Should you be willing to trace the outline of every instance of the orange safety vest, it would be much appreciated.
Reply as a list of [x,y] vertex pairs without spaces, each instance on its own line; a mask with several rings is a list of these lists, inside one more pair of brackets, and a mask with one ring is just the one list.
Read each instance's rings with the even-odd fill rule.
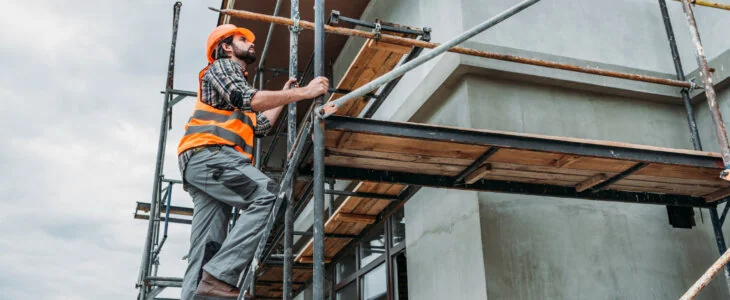
[[[201,91],[199,86],[197,99],[192,116],[185,127],[186,131],[178,147],[178,155],[187,150],[208,145],[226,145],[231,146],[237,151],[248,157],[253,164],[254,142],[254,135],[257,117],[255,112],[244,112],[237,108],[231,111],[218,109],[204,103],[200,99]],[[200,82],[207,68],[200,72]]]

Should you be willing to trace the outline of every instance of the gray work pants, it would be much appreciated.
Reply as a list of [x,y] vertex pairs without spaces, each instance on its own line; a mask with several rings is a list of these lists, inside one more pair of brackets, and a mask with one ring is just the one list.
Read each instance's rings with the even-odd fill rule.
[[[194,202],[194,208],[187,268],[183,282],[181,300],[191,299],[204,270],[214,277],[231,285],[237,285],[240,274],[251,262],[258,244],[262,236],[267,219],[276,197],[272,192],[273,181],[253,166],[248,158],[230,147],[208,147],[194,154],[187,164],[184,176],[187,188]],[[230,232],[227,231],[233,207],[241,209],[241,215]]]

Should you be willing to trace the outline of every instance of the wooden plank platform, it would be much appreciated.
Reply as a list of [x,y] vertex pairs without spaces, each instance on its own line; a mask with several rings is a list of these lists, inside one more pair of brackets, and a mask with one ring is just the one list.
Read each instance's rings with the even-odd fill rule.
[[[350,235],[358,235],[372,222],[358,218],[346,217],[351,215],[368,216],[374,221],[377,215],[393,201],[386,200],[356,197],[351,196],[346,198],[325,224],[325,233],[343,234]],[[372,182],[360,182],[354,190],[361,192],[365,192],[389,195],[399,195],[406,186],[396,184],[380,183]],[[325,237],[325,258],[331,258],[338,254],[353,239],[339,238],[329,238]],[[311,239],[308,243],[298,254],[294,260],[298,262],[308,262],[307,258],[313,256],[313,242]]]
[[[262,274],[257,277],[256,286],[256,294],[258,297],[273,298],[282,298],[283,294],[283,267],[279,266],[267,266],[267,268]],[[311,268],[294,268],[292,272],[292,283],[293,290],[303,287],[304,283],[312,277],[313,271]]]
[[[407,55],[411,48],[370,39],[365,43],[356,56],[341,80],[338,84],[337,89],[347,90],[351,91],[360,87],[392,70],[403,57]],[[350,101],[341,107],[335,114],[343,116],[352,116],[357,117],[369,102],[370,98],[360,98],[355,100]],[[343,96],[342,94],[332,94],[328,101],[333,101]],[[404,34],[399,33],[387,32],[391,35],[411,37]],[[403,27],[399,25],[387,23],[389,25],[396,27]]]
[[[730,184],[720,179],[719,174],[723,170],[720,155],[715,153],[612,142],[485,130],[477,130],[408,123],[398,123],[342,117],[326,119],[325,164],[330,167],[397,172],[418,176],[433,175],[447,183],[452,178],[452,188],[470,189],[472,185],[455,179],[473,166],[473,171],[465,174],[472,184],[479,182],[505,182],[557,187],[573,191],[577,198],[592,199],[595,190],[607,190],[662,197],[667,195],[688,201],[682,205],[705,204],[730,195]],[[348,197],[325,225],[325,233],[359,234],[391,201]],[[355,190],[397,196],[406,186],[401,182],[381,179],[386,182],[361,182]],[[325,238],[325,257],[332,258],[351,241],[347,239]],[[312,255],[311,240],[297,256],[296,261],[305,263]],[[619,179],[611,179],[631,169],[638,170]],[[485,161],[478,161],[486,152],[491,154]],[[535,195],[556,196],[546,191]]]
[[[339,117],[333,117],[326,120],[326,166],[330,166],[439,176],[444,178],[455,177],[463,172],[488,150],[497,150],[485,161],[481,162],[473,172],[465,175],[473,182],[496,181],[537,184],[574,188],[577,194],[591,190],[619,174],[641,164],[637,171],[614,182],[610,182],[601,189],[619,191],[704,198],[707,202],[719,200],[730,195],[730,184],[720,179],[719,175],[723,168],[721,157],[718,153],[705,152],[612,142],[485,130],[477,130],[409,123],[399,123]],[[469,184],[455,182],[454,188],[470,188]]]

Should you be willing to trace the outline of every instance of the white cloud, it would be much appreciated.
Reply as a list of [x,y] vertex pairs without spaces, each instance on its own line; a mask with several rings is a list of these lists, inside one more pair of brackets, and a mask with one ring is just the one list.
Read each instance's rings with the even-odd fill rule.
[[[5,1],[0,3],[0,91],[0,133],[6,141],[0,149],[0,223],[0,294],[2,299],[132,299],[137,293],[134,284],[137,278],[147,222],[133,219],[135,201],[149,202],[160,118],[162,96],[158,93],[164,87],[169,49],[173,1],[49,1]],[[217,15],[207,10],[207,6],[218,6],[220,0],[186,2],[182,9],[177,52],[179,60],[176,65],[176,89],[195,90],[197,72],[204,65],[204,51],[200,46],[217,21]],[[159,275],[181,277],[185,267],[181,257],[187,253],[188,225],[172,224],[163,254]],[[175,109],[174,128],[168,140],[164,171],[170,177],[179,178],[174,150],[192,103],[182,103]],[[176,187],[172,196],[174,205],[191,206],[188,195]],[[179,291],[172,290],[162,295],[174,298]]]

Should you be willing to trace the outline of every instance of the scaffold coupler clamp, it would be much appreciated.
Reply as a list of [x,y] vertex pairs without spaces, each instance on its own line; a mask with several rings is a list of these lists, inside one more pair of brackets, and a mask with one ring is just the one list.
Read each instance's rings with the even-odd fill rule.
[[338,24],[339,22],[340,12],[337,10],[332,10],[331,13],[329,21],[330,21],[330,24]]
[[375,24],[375,27],[372,32],[374,35],[372,39],[377,41],[380,39],[381,35],[381,31],[382,27],[380,21],[378,20],[376,20],[374,24]]
[[730,181],[730,166],[726,166],[726,168],[721,172],[720,177],[722,179],[726,181]]
[[288,27],[292,33],[298,34],[301,30],[300,24],[300,20],[297,16],[297,18],[293,19],[293,25]]
[[691,93],[697,88],[697,84],[694,81],[694,79],[689,79],[688,82],[690,83],[690,87],[683,88],[683,90],[688,91],[686,92]]
[[431,35],[432,29],[429,27],[423,27],[422,30],[423,34],[421,39],[424,41],[430,41],[431,37]]

